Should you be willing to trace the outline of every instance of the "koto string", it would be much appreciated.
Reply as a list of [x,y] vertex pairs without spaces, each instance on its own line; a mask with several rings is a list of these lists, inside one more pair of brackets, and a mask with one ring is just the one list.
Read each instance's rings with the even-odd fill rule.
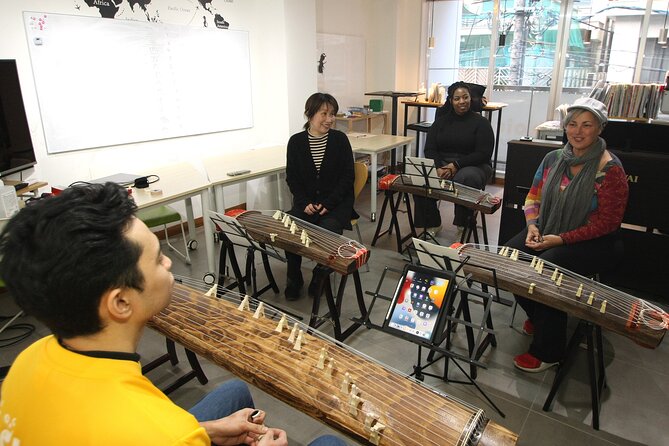
[[[487,213],[492,213],[500,203],[500,199],[493,196],[489,193],[482,190],[470,187],[463,184],[452,182],[447,182],[453,187],[447,186],[444,188],[430,188],[433,196],[439,198],[455,202],[466,203],[475,205],[485,208]],[[424,186],[418,185],[414,185],[412,181],[407,181],[409,177],[403,176],[401,181],[396,180],[391,184],[390,189],[392,190],[404,188],[412,188],[416,194],[424,193]]]
[[[477,264],[470,263],[471,266],[475,266],[482,265],[486,267],[491,267],[497,270],[499,276],[500,272],[504,275],[522,279],[541,281],[542,283],[554,286],[554,282],[549,277],[555,269],[555,266],[547,262],[541,275],[535,272],[533,273],[524,274],[516,269],[507,266],[513,261],[497,254],[488,254],[484,252],[466,250],[466,255],[470,256]],[[574,281],[575,275],[568,270],[562,269],[558,267],[558,271],[563,273],[567,279],[563,279],[562,284],[557,291],[567,291],[574,295],[577,289],[576,283],[583,283],[597,289],[596,297],[600,300],[599,297],[603,295],[609,297],[608,302],[611,303],[618,302],[622,304],[627,304],[629,303],[620,299],[615,295],[608,292],[602,293],[605,289],[596,285],[596,282],[585,278],[581,281]],[[529,263],[523,261],[533,257],[519,251],[519,263],[517,263],[518,268],[526,267],[530,268]],[[570,300],[574,300],[574,303],[583,303],[570,296]],[[584,293],[589,290],[584,288]]]
[[[230,343],[236,344],[240,344],[240,343],[231,339],[227,337],[226,333],[218,330],[214,332],[222,337],[221,338],[228,340],[227,344],[230,345]],[[304,387],[309,385],[307,383],[298,381],[298,384],[301,384],[301,386],[299,385],[294,386],[295,390],[297,391]],[[424,406],[422,404],[414,408],[407,408],[407,410],[417,410]],[[290,356],[286,356],[285,360],[286,359],[292,362],[294,360]],[[275,377],[268,374],[263,374],[271,378],[282,378],[279,376]],[[314,407],[318,407],[317,402],[312,399]],[[439,442],[435,443],[428,439],[425,439],[425,441],[428,441],[433,444],[440,444]],[[266,339],[261,337],[263,336],[254,335],[257,338],[263,340]],[[414,435],[421,435],[410,428],[408,429],[413,431]],[[244,354],[243,352],[239,352],[247,359],[249,356]],[[314,351],[313,354],[318,354],[320,351]],[[248,345],[241,344],[242,347],[248,347]],[[212,310],[212,307],[207,307],[207,310]],[[295,377],[292,381],[296,381],[298,377]],[[422,440],[419,444],[426,444]],[[224,316],[224,314],[219,312],[219,315]],[[357,370],[362,374],[363,370]],[[273,332],[269,333],[266,332],[266,334],[274,334]],[[371,401],[371,397],[366,399]],[[215,339],[211,336],[207,336],[213,339]],[[254,361],[248,364],[256,363]],[[354,370],[356,369],[351,369],[349,366],[349,370]],[[390,428],[394,427],[389,425],[389,429]],[[231,324],[235,321],[230,321]],[[390,418],[386,417],[387,421]],[[188,321],[190,319],[187,317]],[[259,371],[258,371],[260,373],[264,373]],[[248,336],[245,338],[248,339]],[[382,393],[384,393],[382,389]],[[386,395],[391,396],[387,394],[387,392]]]
[[[352,362],[358,363],[358,372],[362,374],[359,376],[364,376],[365,368],[364,369],[365,364],[360,364],[361,361],[357,358],[353,358],[356,359]],[[226,314],[222,312],[222,310],[209,305],[205,307],[211,312],[213,310],[221,316],[226,316]],[[240,344],[238,342],[231,339],[224,333],[219,330],[216,330],[216,334],[219,334],[223,337],[236,344]],[[185,299],[188,293],[183,290],[179,290],[177,294]],[[377,387],[375,392],[382,395],[386,394],[385,389]],[[408,407],[407,410],[420,410],[423,405],[421,404],[414,409]],[[369,398],[366,394],[368,390],[365,390],[365,394],[366,400],[371,401],[373,398]],[[242,351],[241,353],[245,359],[249,359],[248,355],[245,355]],[[230,321],[231,327],[234,327],[235,321]],[[309,343],[306,343],[304,347],[306,348],[310,348]],[[276,333],[261,333],[262,334],[270,334],[276,336]],[[254,335],[256,338],[260,338],[263,340],[262,336]],[[320,354],[320,351],[315,351],[314,355]],[[287,357],[292,363],[293,359],[288,356]],[[208,336],[209,338],[214,339],[212,336]],[[255,364],[255,361],[252,361],[251,364]],[[374,392],[371,392],[370,395],[374,395]],[[394,426],[389,426],[390,429]],[[192,318],[187,318],[190,319],[192,322]],[[415,413],[420,413],[418,412],[412,412]],[[200,304],[201,308],[203,306]]]
[[306,222],[299,221],[297,234],[291,234],[290,230],[279,220],[275,220],[270,216],[252,213],[248,215],[244,214],[239,216],[238,220],[248,228],[252,228],[261,231],[267,230],[275,232],[286,237],[295,237],[299,238],[302,229],[308,229],[309,238],[315,243],[327,249],[324,251],[331,254],[335,253],[340,245],[348,241],[348,239],[338,240],[334,238],[335,234],[331,234],[325,233],[323,229],[318,227],[307,227]]
[[[220,309],[215,309],[217,313],[221,316],[226,316]],[[217,330],[216,334],[220,334],[224,337],[227,338],[226,334]],[[261,330],[261,334],[265,334],[276,335],[272,332],[267,332],[263,333]],[[365,372],[364,369],[360,368],[357,370],[361,373]],[[263,336],[253,335],[256,337],[264,340]],[[207,306],[207,309],[211,312],[212,308],[211,306]],[[417,410],[424,406],[421,404],[415,409]],[[293,360],[289,355],[286,359],[290,360],[292,362]],[[377,393],[386,394],[382,388],[381,392],[377,392]],[[318,354],[320,352],[315,350],[314,354]],[[234,321],[231,321],[229,323],[233,325]],[[371,401],[371,397],[366,399]],[[349,368],[349,370],[355,370],[350,368]],[[231,340],[231,342],[237,342]],[[406,408],[409,410],[412,408]],[[422,441],[421,444],[425,444]],[[248,339],[248,336],[245,338]],[[308,346],[308,343],[305,345]]]
[[[287,319],[292,323],[297,323],[309,331],[312,336],[319,338],[344,350],[349,354],[357,361],[363,359],[389,371],[411,380],[415,383],[431,393],[450,398],[460,404],[467,406],[472,410],[478,410],[478,408],[464,401],[449,395],[445,395],[427,387],[421,382],[410,377],[403,372],[379,361],[376,359],[356,350],[324,333],[307,326],[306,326],[296,319],[286,314]],[[217,288],[223,295],[216,296],[234,304],[239,304],[245,295],[240,294],[217,284]],[[193,291],[198,292],[197,288],[204,290],[207,288],[198,281],[185,277],[178,276],[178,280],[185,284],[188,282],[186,288],[193,288]],[[265,304],[265,308],[273,313],[275,317],[281,316],[285,314],[270,305]],[[252,298],[249,301],[251,309],[257,308],[259,301]],[[220,315],[220,308],[214,308]]]

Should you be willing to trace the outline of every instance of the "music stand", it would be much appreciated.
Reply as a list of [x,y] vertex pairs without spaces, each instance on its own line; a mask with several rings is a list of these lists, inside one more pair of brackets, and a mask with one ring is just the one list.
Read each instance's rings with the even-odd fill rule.
[[[459,319],[457,313],[454,317],[453,297],[458,291],[478,295],[484,295],[491,301],[492,295],[487,295],[463,285],[465,281],[461,280],[452,283],[454,288],[447,303],[447,307],[444,312],[445,324],[443,331],[436,336],[432,341],[422,340],[418,338],[409,338],[398,333],[387,330],[384,326],[386,321],[381,325],[371,322],[370,316],[377,299],[392,302],[395,297],[382,294],[381,289],[389,271],[403,274],[403,272],[386,266],[380,277],[374,292],[366,291],[366,294],[372,296],[372,301],[368,308],[367,315],[363,320],[357,319],[352,320],[369,328],[380,330],[418,345],[418,353],[417,364],[413,366],[413,371],[410,375],[422,381],[425,376],[437,377],[446,382],[461,384],[473,385],[495,410],[504,418],[505,414],[500,409],[474,380],[475,378],[465,371],[459,361],[467,363],[472,367],[488,367],[480,361],[480,355],[476,356],[480,348],[474,349],[470,347],[470,352],[466,354],[456,351],[450,341],[450,337],[454,324],[462,324],[472,331],[476,329],[480,332],[494,335],[494,331],[484,323],[486,316],[484,315],[480,323],[471,323],[471,314],[463,311],[464,319]],[[443,375],[437,375],[428,373],[423,370],[442,358],[445,358],[446,362]],[[448,374],[448,365],[451,360],[467,379],[466,381],[449,379]],[[423,365],[421,356],[423,347],[431,351],[442,355]],[[489,314],[490,303],[487,304],[485,314]],[[457,278],[460,272],[457,268],[454,272]],[[442,258],[443,261],[450,262],[450,260]],[[434,270],[438,274],[440,270]],[[388,309],[384,314],[388,315]],[[480,341],[477,345],[483,345]],[[392,289],[397,290],[396,286]]]
[[422,186],[430,188],[441,188],[442,186],[441,181],[443,180],[438,176],[436,166],[433,159],[408,156],[407,155],[404,175],[410,179],[413,186]]
[[[434,268],[455,271],[462,284],[465,282],[469,285],[467,290],[460,286],[460,302],[456,312],[455,318],[464,317],[465,323],[469,353],[471,357],[478,360],[482,355],[489,345],[496,346],[496,340],[493,329],[492,318],[490,312],[491,304],[496,301],[500,303],[499,290],[496,284],[496,274],[494,269],[472,264],[469,258],[461,259],[456,249],[433,244],[419,239],[414,239],[414,244],[419,263]],[[494,279],[495,295],[488,293],[488,286],[480,283],[481,292],[471,289],[473,281],[469,275],[465,276],[463,269],[465,264],[490,270]],[[484,313],[480,324],[471,325],[471,314],[469,310],[469,293],[480,298],[484,308]],[[477,371],[473,364],[470,369],[472,377],[476,379]],[[428,361],[436,361],[433,351],[428,356]],[[458,324],[454,321],[452,328],[453,332]],[[477,336],[474,340],[474,331],[477,331]],[[482,330],[484,326],[489,330]],[[447,332],[443,339],[447,339]]]
[[[429,200],[432,189],[441,189],[454,190],[453,182],[449,180],[445,180],[439,177],[436,165],[434,159],[406,156],[405,173],[401,178],[403,184],[409,185],[418,186],[423,188],[423,194],[414,194]],[[436,243],[438,243],[436,239],[424,228],[423,232],[417,236],[422,238],[427,241],[428,237]],[[426,221],[426,213],[427,209],[423,205],[423,216]]]
[[[285,263],[286,260],[274,246],[264,244],[253,239],[245,228],[234,218],[209,210],[209,215],[216,228],[219,239],[223,245],[220,252],[218,280],[220,284],[225,275],[223,273],[226,263],[226,255],[230,255],[230,261],[236,281],[230,284],[225,288],[230,289],[238,287],[242,294],[246,294],[245,284],[252,286],[252,297],[257,298],[269,289],[273,289],[274,293],[279,293],[279,289],[273,276],[269,263],[269,256]],[[255,258],[255,251],[260,252],[265,272],[269,281],[268,285],[259,290],[257,288]],[[247,252],[245,275],[242,274],[238,264],[234,248],[236,246],[245,248]]]

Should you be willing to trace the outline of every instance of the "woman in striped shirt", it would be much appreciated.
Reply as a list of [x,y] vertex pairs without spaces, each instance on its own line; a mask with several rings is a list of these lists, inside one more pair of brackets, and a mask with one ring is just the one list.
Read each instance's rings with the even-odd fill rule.
[[[354,181],[353,157],[350,142],[345,134],[333,128],[338,107],[335,97],[325,93],[315,93],[306,100],[304,115],[307,119],[303,131],[292,136],[288,142],[287,151],[286,180],[293,197],[293,204],[289,214],[341,235],[344,229],[351,229],[350,221],[355,214],[353,209],[354,199],[353,185]],[[299,298],[304,281],[301,272],[301,256],[286,252],[288,275],[285,295],[287,300],[295,300]],[[314,297],[322,292],[323,276],[329,274],[329,270],[319,265],[315,269],[308,293]]]

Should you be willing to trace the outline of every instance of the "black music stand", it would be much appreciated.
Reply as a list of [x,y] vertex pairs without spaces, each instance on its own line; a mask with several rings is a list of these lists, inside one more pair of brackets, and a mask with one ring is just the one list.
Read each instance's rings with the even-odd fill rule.
[[[405,173],[399,179],[404,185],[421,187],[422,193],[411,193],[399,192],[397,202],[393,200],[394,191],[387,190],[380,214],[379,221],[372,242],[372,247],[380,237],[386,234],[391,234],[394,228],[396,233],[398,252],[402,253],[406,250],[403,249],[404,243],[411,238],[421,238],[425,241],[429,239],[438,244],[437,240],[425,229],[418,235],[412,217],[409,195],[417,195],[423,198],[431,198],[431,189],[444,189],[454,191],[453,181],[441,179],[437,174],[437,169],[434,160],[430,159],[407,156],[404,166]],[[410,230],[409,235],[401,237],[397,214],[399,210],[399,203],[405,198]],[[391,220],[388,229],[381,231],[386,208],[390,204]]]
[[[414,249],[419,264],[433,268],[455,271],[460,280],[467,283],[467,291],[464,286],[459,286],[460,298],[455,314],[455,318],[463,317],[466,322],[465,327],[468,345],[469,356],[478,360],[489,346],[496,347],[497,343],[495,336],[490,309],[492,302],[499,302],[510,306],[510,302],[503,301],[499,295],[495,270],[484,266],[473,265],[469,257],[462,260],[454,249],[432,244],[422,240],[414,239]],[[487,285],[473,280],[469,275],[465,276],[461,268],[466,264],[491,271],[493,279],[494,294],[489,294]],[[469,304],[471,300],[470,295],[482,299],[478,303],[484,306],[483,320],[489,331],[483,331],[479,330],[476,339],[474,339],[474,328],[479,328],[483,326],[470,326],[472,319]],[[477,376],[477,368],[473,363],[470,367],[470,373],[474,380]],[[436,361],[434,352],[430,352],[427,361]],[[444,337],[448,344],[450,333],[445,332]],[[476,283],[481,290],[471,288]],[[457,323],[453,323],[452,330],[457,329]]]
[[[506,416],[475,381],[475,378],[464,369],[460,362],[466,363],[473,367],[488,368],[485,364],[480,361],[480,356],[488,345],[484,345],[485,339],[494,338],[495,333],[488,323],[490,304],[493,296],[461,285],[470,278],[466,278],[460,283],[456,283],[454,291],[446,304],[446,325],[442,333],[432,342],[399,337],[418,345],[417,362],[413,367],[413,371],[410,375],[421,381],[427,376],[439,378],[446,382],[460,384],[473,385],[492,407],[503,417]],[[369,306],[366,317],[354,321],[369,328],[380,330],[397,337],[397,335],[388,331],[381,325],[373,323],[369,317],[378,298],[391,303],[393,297],[381,294],[381,289],[386,279],[388,271],[401,274],[400,270],[386,266],[378,281],[376,288],[373,292],[368,291],[365,293],[373,297]],[[460,300],[465,300],[468,295],[480,296],[486,300],[485,310],[482,320],[477,323],[471,323],[471,313],[463,311],[455,312],[454,297],[458,292],[466,296]],[[460,324],[473,334],[476,329],[479,333],[475,343],[476,349],[469,343],[469,352],[465,354],[456,351],[451,341],[451,335],[455,327]],[[424,371],[424,370],[443,358],[445,359],[444,373],[440,375],[431,374]],[[468,380],[451,380],[448,375],[450,361],[454,364]],[[432,353],[441,355],[422,364],[422,348],[428,349]],[[459,268],[455,270],[456,276],[460,273]],[[442,261],[450,263],[450,259],[442,259]],[[458,316],[460,312],[464,315],[463,319]],[[487,335],[481,341],[483,333]]]
[[[220,289],[231,290],[238,287],[240,294],[247,294],[246,286],[251,285],[251,297],[263,301],[261,295],[271,289],[277,294],[281,292],[273,276],[269,261],[269,256],[284,263],[286,260],[275,247],[255,240],[248,232],[236,219],[210,210],[210,217],[217,230],[218,237],[222,244],[219,259],[218,283],[223,283],[225,278],[224,271],[227,256],[231,257],[230,262],[236,280]],[[255,255],[256,251],[260,253],[264,269],[269,283],[260,290],[257,285],[257,273],[255,263]],[[246,258],[245,273],[242,274],[238,264],[235,252],[235,246],[245,248],[247,254]],[[302,321],[302,317],[289,310],[272,303],[273,306],[278,308],[285,313]]]
[[[422,187],[422,194],[414,194],[426,199],[430,199],[431,189],[441,189],[454,190],[453,181],[441,179],[438,175],[437,170],[434,160],[426,158],[406,157],[405,174],[401,177],[401,181],[405,184]],[[425,240],[430,239],[438,244],[437,240],[425,229],[415,237]],[[423,216],[426,217],[426,208],[424,205],[424,209]]]
[[[238,288],[242,294],[246,294],[246,285],[252,285],[252,297],[257,298],[270,289],[279,294],[279,289],[273,276],[269,262],[269,256],[283,262],[287,261],[276,248],[254,240],[243,226],[236,219],[210,210],[210,218],[215,226],[218,238],[222,245],[220,252],[219,262],[218,283],[222,283],[226,277],[224,273],[227,255],[230,257],[230,263],[236,280],[225,287],[229,289]],[[257,276],[255,264],[255,255],[256,251],[260,253],[263,265],[269,284],[258,291],[257,284]],[[241,273],[234,249],[236,245],[247,250],[245,274]]]

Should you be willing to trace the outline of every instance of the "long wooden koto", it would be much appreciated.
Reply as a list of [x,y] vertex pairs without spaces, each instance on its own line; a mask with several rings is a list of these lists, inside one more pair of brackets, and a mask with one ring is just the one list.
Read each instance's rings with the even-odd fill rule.
[[227,217],[235,218],[244,228],[253,239],[259,242],[276,247],[315,261],[320,264],[326,266],[343,275],[353,273],[368,261],[370,253],[366,247],[356,241],[329,231],[280,211],[235,211],[226,213]]
[[388,184],[387,188],[391,190],[451,202],[480,212],[486,214],[493,214],[501,205],[501,200],[484,191],[461,184],[448,181],[443,181],[443,188],[427,188],[421,185],[412,185],[412,176],[405,176],[399,175]]
[[487,419],[483,411],[453,398],[437,392],[341,344],[290,320],[261,303],[244,301],[232,303],[178,283],[174,290],[172,304],[151,320],[151,326],[163,334],[288,404],[363,443],[388,446],[513,445],[518,438],[514,433]]
[[629,338],[646,348],[655,348],[661,343],[669,325],[669,315],[656,305],[547,262],[508,247],[489,247],[480,245],[466,244],[458,248],[458,253],[462,261],[466,261],[463,270],[477,280],[492,285],[496,283],[499,288],[555,308]]

